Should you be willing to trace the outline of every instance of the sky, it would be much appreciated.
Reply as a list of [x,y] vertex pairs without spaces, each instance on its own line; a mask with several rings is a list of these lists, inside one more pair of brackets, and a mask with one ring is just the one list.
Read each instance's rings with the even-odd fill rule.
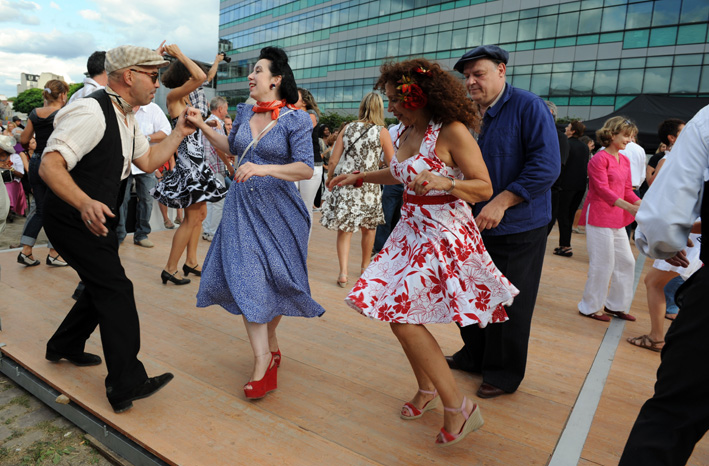
[[96,50],[106,50],[121,45],[128,44],[156,48],[164,40],[177,44],[188,57],[212,63],[218,49],[219,0],[58,0],[50,1],[0,0],[0,94],[10,97],[16,96],[21,73],[39,74],[49,72],[63,76],[68,83],[83,82],[88,56]]

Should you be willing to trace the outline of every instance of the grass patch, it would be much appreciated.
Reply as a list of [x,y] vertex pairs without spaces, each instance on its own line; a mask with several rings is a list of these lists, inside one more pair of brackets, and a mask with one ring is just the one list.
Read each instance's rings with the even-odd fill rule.
[[12,405],[19,405],[25,408],[29,409],[30,407],[30,400],[29,396],[25,394],[26,395],[22,395],[12,398],[7,404],[7,406]]

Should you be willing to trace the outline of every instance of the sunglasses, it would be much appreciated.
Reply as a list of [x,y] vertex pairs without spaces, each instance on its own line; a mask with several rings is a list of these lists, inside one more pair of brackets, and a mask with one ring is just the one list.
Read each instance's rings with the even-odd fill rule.
[[160,74],[157,72],[152,72],[152,73],[140,70],[134,69],[130,69],[130,71],[131,71],[143,74],[149,76],[153,83],[156,83]]

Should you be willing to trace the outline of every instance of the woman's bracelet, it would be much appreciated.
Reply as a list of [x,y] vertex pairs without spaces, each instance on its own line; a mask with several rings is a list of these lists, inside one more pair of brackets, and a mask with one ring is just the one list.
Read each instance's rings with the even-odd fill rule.
[[456,183],[456,182],[455,178],[448,176],[447,178],[452,182],[451,187],[447,190],[446,191],[447,193],[451,193],[455,187]]
[[[364,172],[362,178],[358,178],[356,182],[355,182],[353,186],[356,188],[358,188],[362,186],[366,177],[367,173],[368,172]],[[354,171],[353,174],[360,174],[360,171],[358,170],[356,171]]]

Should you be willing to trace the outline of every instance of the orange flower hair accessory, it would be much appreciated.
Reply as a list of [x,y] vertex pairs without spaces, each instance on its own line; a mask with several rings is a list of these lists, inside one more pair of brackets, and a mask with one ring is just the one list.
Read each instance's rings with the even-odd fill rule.
[[[408,74],[409,75],[403,75],[401,80],[398,81],[397,89],[404,108],[415,110],[425,107],[427,103],[427,97],[412,75]],[[421,67],[415,67],[412,71],[420,75],[430,77],[431,75],[431,71]]]

